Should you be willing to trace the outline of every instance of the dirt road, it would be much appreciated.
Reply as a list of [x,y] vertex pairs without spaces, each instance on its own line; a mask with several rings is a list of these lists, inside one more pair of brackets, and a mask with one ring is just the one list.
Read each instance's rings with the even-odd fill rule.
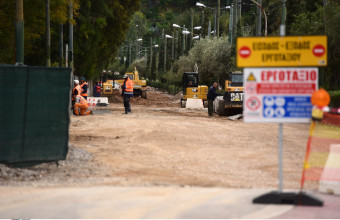
[[[70,133],[70,148],[67,160],[61,161],[58,168],[54,163],[50,163],[24,169],[15,169],[0,165],[1,176],[0,181],[1,185],[65,186],[70,185],[77,186],[92,185],[137,186],[158,186],[179,185],[244,188],[278,188],[278,124],[245,124],[242,120],[232,121],[225,117],[214,116],[208,118],[206,110],[189,110],[180,108],[178,97],[171,96],[159,91],[153,91],[148,94],[148,99],[134,98],[131,103],[133,113],[128,115],[123,114],[123,106],[121,97],[117,96],[110,99],[110,107],[96,107],[94,115],[86,117],[71,116]],[[284,189],[298,189],[308,134],[309,125],[303,124],[284,124]],[[306,183],[306,189],[314,189],[315,185]]]

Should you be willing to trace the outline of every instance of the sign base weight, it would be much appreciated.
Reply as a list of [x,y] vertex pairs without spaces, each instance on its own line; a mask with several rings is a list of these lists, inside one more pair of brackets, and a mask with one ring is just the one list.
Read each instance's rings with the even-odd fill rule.
[[316,197],[307,194],[303,192],[296,193],[290,192],[283,192],[273,191],[268,193],[267,193],[257,197],[253,199],[253,203],[262,204],[271,204],[292,205],[313,206],[323,206],[323,201]]

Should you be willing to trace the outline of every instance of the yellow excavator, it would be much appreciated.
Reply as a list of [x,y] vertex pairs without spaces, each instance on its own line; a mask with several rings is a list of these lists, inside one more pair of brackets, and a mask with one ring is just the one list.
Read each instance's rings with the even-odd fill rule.
[[207,106],[207,102],[208,86],[204,85],[199,85],[199,80],[198,73],[196,72],[185,72],[182,77],[183,89],[183,98],[181,98],[181,107],[185,107],[186,106],[186,102],[188,98],[198,99],[202,99],[204,103],[204,106]]
[[229,115],[242,113],[243,107],[243,97],[244,93],[243,78],[243,73],[238,71],[234,71],[236,72],[231,72],[229,76],[229,80],[225,80],[225,92],[223,98],[218,100],[218,104],[216,109],[215,109],[219,116],[220,115]]
[[115,84],[114,79],[115,78],[114,73],[110,72],[103,72],[101,76],[102,86],[101,96],[109,97],[113,95],[115,87],[117,88],[118,85]]
[[[139,74],[136,68],[135,67],[135,71],[131,73],[126,73],[130,79],[134,82],[133,93],[134,91],[134,96],[136,97],[140,96],[145,99],[147,98],[147,89],[146,80],[140,79]],[[120,86],[123,85],[124,81],[124,79],[118,79],[120,80],[115,80]]]

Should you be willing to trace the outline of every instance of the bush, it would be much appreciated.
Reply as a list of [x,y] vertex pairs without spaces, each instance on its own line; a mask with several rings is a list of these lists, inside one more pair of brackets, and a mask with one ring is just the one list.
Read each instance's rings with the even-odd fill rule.
[[336,91],[329,91],[330,97],[331,97],[330,106],[333,107],[340,107],[340,90]]
[[168,92],[170,94],[174,95],[180,92],[181,91],[181,87],[174,85],[169,84],[167,83],[163,83],[159,81],[155,81],[149,80],[148,82],[147,80],[147,85],[152,87],[160,89],[160,90]]

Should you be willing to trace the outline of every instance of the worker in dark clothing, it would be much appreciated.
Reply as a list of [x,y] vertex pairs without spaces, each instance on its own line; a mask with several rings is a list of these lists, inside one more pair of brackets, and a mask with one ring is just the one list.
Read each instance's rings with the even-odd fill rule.
[[93,96],[96,97],[101,97],[101,88],[99,83],[95,82],[94,86],[93,87]]
[[207,96],[208,102],[208,112],[209,116],[212,116],[213,114],[213,103],[215,99],[217,96],[221,96],[222,94],[216,92],[216,87],[217,89],[218,85],[215,81],[212,86],[209,88]]
[[125,114],[127,114],[131,113],[130,98],[131,97],[133,97],[133,87],[134,83],[133,82],[128,76],[129,75],[124,75],[124,80],[125,80],[122,86],[122,95],[124,100]]

